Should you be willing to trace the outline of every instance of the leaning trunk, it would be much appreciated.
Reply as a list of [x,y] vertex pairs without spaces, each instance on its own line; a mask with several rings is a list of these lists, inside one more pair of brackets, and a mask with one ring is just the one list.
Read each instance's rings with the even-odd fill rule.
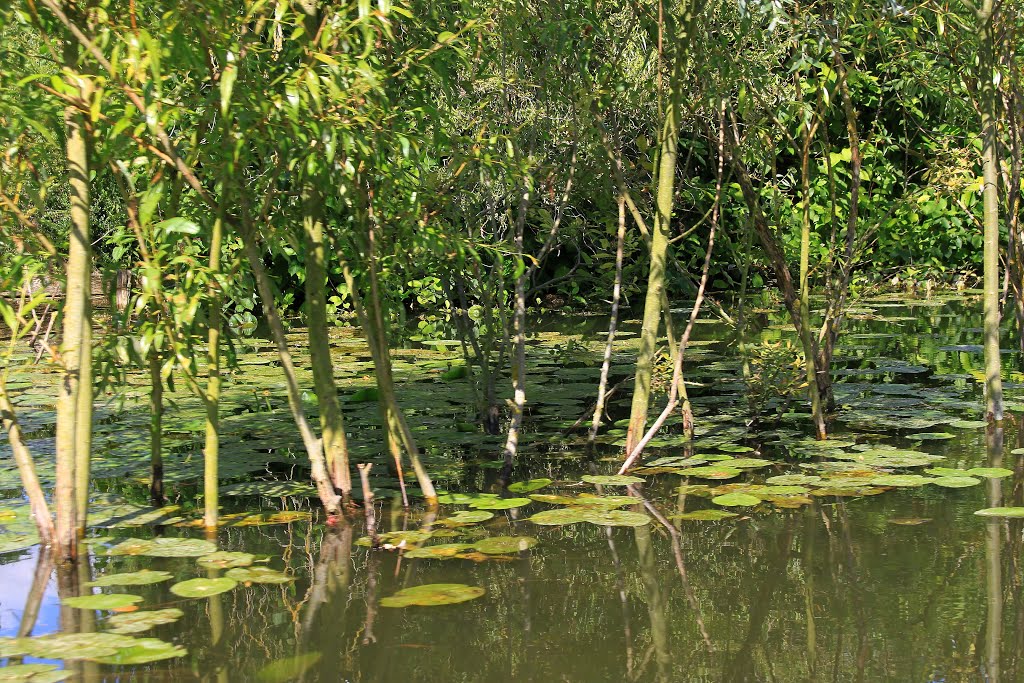
[[334,371],[330,353],[327,324],[326,293],[326,251],[323,232],[323,223],[319,216],[320,199],[312,189],[307,187],[305,191],[303,224],[306,259],[306,302],[310,353],[314,383],[320,414],[321,431],[328,470],[333,483],[346,499],[349,495],[352,487],[343,417],[334,380]]

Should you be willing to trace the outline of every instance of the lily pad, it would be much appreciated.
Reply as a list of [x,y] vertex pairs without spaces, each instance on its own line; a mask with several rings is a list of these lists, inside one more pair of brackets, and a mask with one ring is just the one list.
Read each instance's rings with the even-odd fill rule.
[[467,505],[481,499],[493,499],[498,498],[498,494],[484,493],[474,493],[470,494],[464,493],[445,493],[438,496],[438,502],[446,504],[462,504]]
[[723,510],[711,509],[704,509],[670,516],[670,519],[690,521],[717,521],[740,516],[736,513],[728,512]]
[[96,587],[150,585],[166,581],[172,578],[172,574],[170,572],[144,569],[139,571],[122,573],[103,576],[85,584],[88,587]]
[[216,578],[195,578],[180,582],[171,587],[171,592],[181,597],[188,598],[203,598],[233,590],[238,585],[236,580],[226,577],[218,577]]
[[120,634],[133,634],[148,630],[156,626],[175,622],[184,615],[182,610],[175,608],[132,612],[112,615],[107,621],[108,625],[112,627],[109,633]]
[[734,478],[742,474],[741,470],[730,467],[719,465],[706,465],[679,470],[678,474],[685,476],[690,476],[703,479],[720,480],[725,480]]
[[117,593],[108,593],[66,598],[62,599],[60,603],[74,608],[92,610],[113,610],[125,608],[142,601],[142,597],[137,595]]
[[959,419],[948,423],[952,427],[962,429],[979,429],[987,426],[987,422],[980,420],[967,420]]
[[112,656],[98,658],[94,661],[105,664],[126,666],[144,664],[184,656],[188,653],[185,648],[154,638],[140,638],[135,640],[134,644],[121,650]]
[[539,490],[551,484],[553,480],[546,478],[537,478],[526,481],[513,483],[508,486],[508,491],[515,493],[528,493]]
[[761,503],[762,499],[750,494],[742,493],[729,493],[712,498],[712,502],[716,504],[728,507],[739,506],[755,506]]
[[770,485],[785,486],[802,486],[819,484],[822,480],[821,477],[814,475],[790,474],[788,475],[779,475],[766,479],[766,483]]
[[974,514],[978,516],[989,517],[1019,518],[1024,517],[1024,507],[994,507],[976,511]]
[[533,515],[527,519],[535,524],[546,526],[559,526],[580,523],[587,521],[587,508],[580,506],[571,506],[567,507],[542,511]]
[[317,495],[316,489],[311,485],[295,481],[280,481],[260,482],[245,482],[231,485],[221,488],[220,493],[225,496],[259,496],[276,498],[294,496],[312,498]]
[[650,523],[650,517],[645,514],[637,512],[622,510],[603,510],[589,509],[584,512],[586,512],[585,521],[592,524],[605,526],[639,527]]
[[584,475],[581,479],[585,482],[597,485],[608,486],[622,486],[644,482],[643,478],[627,475]]
[[945,488],[962,488],[971,487],[980,484],[981,480],[973,477],[965,476],[944,476],[933,479],[928,483]]
[[772,461],[759,458],[736,458],[728,461],[728,467],[735,469],[759,469],[774,464]]
[[224,551],[219,551],[197,558],[197,564],[202,567],[210,569],[226,569],[238,567],[246,567],[252,564],[255,558],[252,554],[244,552]]
[[536,538],[525,536],[497,536],[483,539],[473,544],[474,548],[479,552],[486,554],[505,554],[518,552],[527,550],[537,545],[538,541]]
[[99,657],[112,655],[121,649],[132,645],[136,639],[129,636],[107,633],[57,633],[39,637],[18,639],[22,654],[43,659],[93,659]]
[[883,486],[904,488],[905,487],[918,487],[932,482],[935,480],[921,475],[904,475],[884,474],[871,477],[866,483],[875,486]]
[[257,683],[288,683],[302,678],[303,674],[318,662],[323,655],[319,652],[310,652],[274,661],[262,668],[256,675]]
[[6,682],[29,683],[55,683],[66,680],[75,674],[73,670],[59,670],[55,665],[35,663],[36,664],[9,664],[0,670],[0,681]]
[[232,580],[248,584],[250,583],[269,584],[284,584],[294,581],[294,577],[279,571],[266,567],[249,567],[245,568],[236,568],[230,569],[225,573],[225,577]]
[[976,468],[973,468],[967,471],[967,475],[987,478],[1003,478],[1011,476],[1014,474],[1013,470],[995,467],[980,467]]
[[406,558],[421,559],[449,559],[454,557],[463,551],[472,549],[474,545],[467,543],[446,543],[416,548],[405,553]]
[[399,608],[413,606],[435,606],[461,603],[481,597],[486,593],[485,589],[461,584],[427,584],[401,590],[391,596],[381,599],[380,603],[381,607]]
[[461,526],[473,524],[490,520],[495,516],[492,512],[481,510],[464,510],[458,512],[447,518],[439,521],[438,523],[447,526]]
[[528,498],[495,498],[491,499],[480,499],[470,503],[470,507],[479,510],[502,510],[520,507],[531,504],[533,501]]
[[[415,546],[425,541],[430,538],[432,534],[430,531],[414,530],[398,531],[384,533],[379,535],[378,539],[382,545],[394,547],[399,547]],[[356,545],[360,546],[369,547],[371,544],[369,537],[361,537],[356,541]]]

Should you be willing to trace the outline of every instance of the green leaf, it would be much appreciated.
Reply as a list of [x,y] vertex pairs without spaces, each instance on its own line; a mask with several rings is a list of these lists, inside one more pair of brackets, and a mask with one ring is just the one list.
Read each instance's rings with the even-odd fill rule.
[[976,511],[974,514],[978,516],[991,517],[1019,518],[1024,517],[1024,507],[995,507],[993,508],[988,508]]
[[129,594],[109,593],[66,598],[61,600],[62,604],[79,609],[98,610],[113,610],[131,606],[143,600],[141,596]]
[[729,507],[738,506],[745,507],[759,505],[763,501],[756,496],[744,493],[729,493],[712,498],[712,502],[716,504]]
[[612,486],[623,486],[638,483],[643,483],[645,480],[639,477],[627,475],[584,475],[581,479],[585,482],[597,485]]
[[294,577],[273,569],[266,567],[249,567],[245,568],[234,568],[227,571],[225,575],[227,578],[244,583],[277,584],[284,584],[294,581]]
[[322,654],[318,652],[309,652],[275,661],[263,667],[256,675],[257,683],[287,683],[301,679],[304,673],[314,666],[321,658]]
[[199,234],[201,229],[199,225],[188,219],[181,217],[174,217],[155,224],[157,228],[162,229],[165,234],[183,234],[194,235]]
[[93,581],[86,583],[85,586],[92,587],[100,587],[124,585],[126,586],[143,585],[148,585],[163,582],[172,578],[172,574],[168,572],[145,569],[139,571],[108,575],[100,577]]
[[392,596],[381,599],[380,603],[381,607],[398,608],[413,606],[435,606],[461,603],[481,597],[486,593],[485,589],[461,584],[428,584],[401,590]]
[[130,634],[142,632],[157,626],[175,622],[185,614],[182,610],[175,608],[157,610],[129,612],[110,616],[107,621],[107,625],[111,627],[110,633],[119,634]]
[[508,486],[508,491],[516,493],[529,493],[544,488],[552,483],[552,480],[547,478],[537,478],[526,481],[513,483]]
[[486,554],[505,554],[518,552],[527,550],[537,545],[538,541],[536,538],[525,536],[517,536],[513,537],[505,536],[497,536],[483,539],[473,544],[474,547],[478,552]]
[[233,590],[237,585],[237,581],[227,577],[219,577],[217,578],[195,578],[180,582],[171,587],[171,592],[181,597],[188,598],[203,598]]

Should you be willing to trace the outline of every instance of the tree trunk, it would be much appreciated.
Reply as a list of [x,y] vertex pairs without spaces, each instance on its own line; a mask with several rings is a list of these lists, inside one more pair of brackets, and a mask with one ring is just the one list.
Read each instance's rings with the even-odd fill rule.
[[323,224],[319,214],[320,198],[312,188],[307,186],[304,191],[303,206],[303,223],[306,264],[305,284],[308,332],[314,386],[319,408],[321,431],[328,471],[335,487],[340,490],[344,499],[349,497],[352,487],[347,443],[342,412],[335,383],[327,326],[326,295],[327,280],[326,271],[326,253],[323,231]]
[[286,381],[289,403],[293,418],[299,431],[311,465],[311,477],[317,489],[319,498],[328,514],[340,513],[340,498],[335,492],[327,472],[321,440],[316,437],[305,415],[295,369],[290,353],[283,323],[275,303],[269,277],[263,265],[260,254],[256,246],[256,236],[247,214],[246,203],[243,199],[243,229],[242,240],[245,253],[255,278],[259,295],[263,303],[270,329],[278,351]]
[[660,322],[674,197],[674,186],[683,94],[686,86],[683,79],[694,21],[693,3],[683,2],[678,9],[681,32],[675,41],[672,74],[660,138],[660,151],[656,197],[656,209],[652,229],[649,272],[636,369],[626,448],[627,453],[632,452],[645,431],[648,414],[654,358]]
[[44,493],[37,476],[33,458],[24,440],[16,414],[6,392],[6,377],[0,376],[0,419],[7,433],[12,452],[30,507],[40,538],[40,544],[44,547],[52,543],[54,535],[54,524]]
[[596,403],[591,425],[588,435],[588,443],[593,444],[600,426],[605,406],[607,384],[618,319],[621,290],[625,229],[625,197],[620,193],[618,199],[618,222],[616,250],[615,274],[609,328],[603,360]]
[[986,414],[989,421],[1001,422],[1004,414],[1003,392],[1001,378],[999,288],[999,216],[997,139],[998,129],[995,113],[996,99],[991,74],[992,59],[995,38],[992,23],[995,0],[984,0],[979,7],[978,13],[981,73],[981,131],[983,140],[982,157],[983,175],[984,235],[983,258],[984,292],[984,341]]
[[[87,426],[81,422],[80,388],[83,364],[91,364],[89,337],[84,331],[88,323],[91,286],[88,154],[84,118],[73,106],[65,108],[66,143],[66,158],[69,176],[71,228],[66,273],[62,342],[59,353],[64,370],[57,394],[55,443],[56,455],[56,539],[55,552],[60,561],[76,561],[78,553],[78,530],[85,520],[78,521],[81,494],[77,490],[81,478],[75,468],[82,462],[88,463],[88,450],[80,455],[77,451],[83,441],[76,432],[80,427],[83,431],[84,445],[88,446]],[[77,47],[70,41],[65,45],[64,64],[73,69],[77,61]],[[83,81],[80,88],[85,96],[87,88]],[[85,390],[91,397],[91,386]]]
[[217,528],[219,521],[219,424],[220,374],[220,339],[222,323],[221,305],[222,301],[220,283],[216,281],[220,274],[220,265],[223,236],[223,205],[225,198],[221,197],[217,215],[214,221],[211,234],[209,261],[209,305],[207,339],[207,384],[204,404],[206,416],[204,452],[204,527],[209,530]]

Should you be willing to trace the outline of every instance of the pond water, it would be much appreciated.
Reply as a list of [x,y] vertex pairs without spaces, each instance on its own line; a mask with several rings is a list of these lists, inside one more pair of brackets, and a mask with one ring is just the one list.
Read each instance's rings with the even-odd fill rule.
[[[0,482],[10,497],[0,516],[0,663],[1,680],[160,681],[927,681],[1024,681],[1023,520],[975,515],[981,509],[1024,505],[1024,460],[1019,423],[1024,397],[1016,353],[1004,355],[1010,413],[1005,430],[987,432],[981,419],[980,303],[966,296],[924,300],[872,299],[854,310],[836,360],[839,412],[829,448],[814,444],[801,400],[789,406],[771,394],[789,375],[762,363],[764,408],[758,431],[747,432],[748,406],[735,336],[721,323],[699,324],[686,368],[698,427],[695,444],[686,444],[676,419],[648,451],[647,462],[662,460],[629,485],[606,479],[621,458],[621,429],[603,430],[596,457],[588,457],[573,423],[588,410],[599,370],[603,317],[568,318],[546,323],[531,341],[530,412],[517,479],[529,490],[509,493],[493,490],[501,439],[470,430],[472,394],[466,381],[439,379],[460,357],[459,347],[411,342],[394,354],[401,395],[440,487],[452,492],[435,516],[417,508],[404,515],[385,469],[375,403],[352,400],[372,379],[367,352],[351,331],[337,330],[338,376],[356,456],[373,460],[379,530],[391,549],[369,550],[361,517],[327,526],[301,486],[273,484],[301,466],[302,454],[284,406],[284,392],[266,343],[239,341],[239,367],[226,394],[225,493],[225,512],[241,512],[205,543],[195,524],[202,429],[198,403],[180,386],[168,416],[165,454],[172,507],[160,512],[145,507],[147,440],[144,378],[130,376],[130,391],[107,397],[97,430],[96,493],[88,558],[76,570],[55,572],[34,547],[5,450]],[[51,376],[37,369],[11,382],[41,461],[52,447]],[[761,355],[783,356],[790,334],[777,314],[754,315]],[[615,382],[628,376],[636,326],[628,323],[616,351]],[[61,604],[62,597],[131,594],[91,609]],[[613,400],[611,420],[628,414],[627,382]],[[456,584],[409,597],[402,590],[432,584]],[[21,663],[57,667],[31,677]],[[216,548],[236,553],[196,561]],[[503,497],[527,498],[506,510]],[[108,634],[55,638],[56,633]]]

